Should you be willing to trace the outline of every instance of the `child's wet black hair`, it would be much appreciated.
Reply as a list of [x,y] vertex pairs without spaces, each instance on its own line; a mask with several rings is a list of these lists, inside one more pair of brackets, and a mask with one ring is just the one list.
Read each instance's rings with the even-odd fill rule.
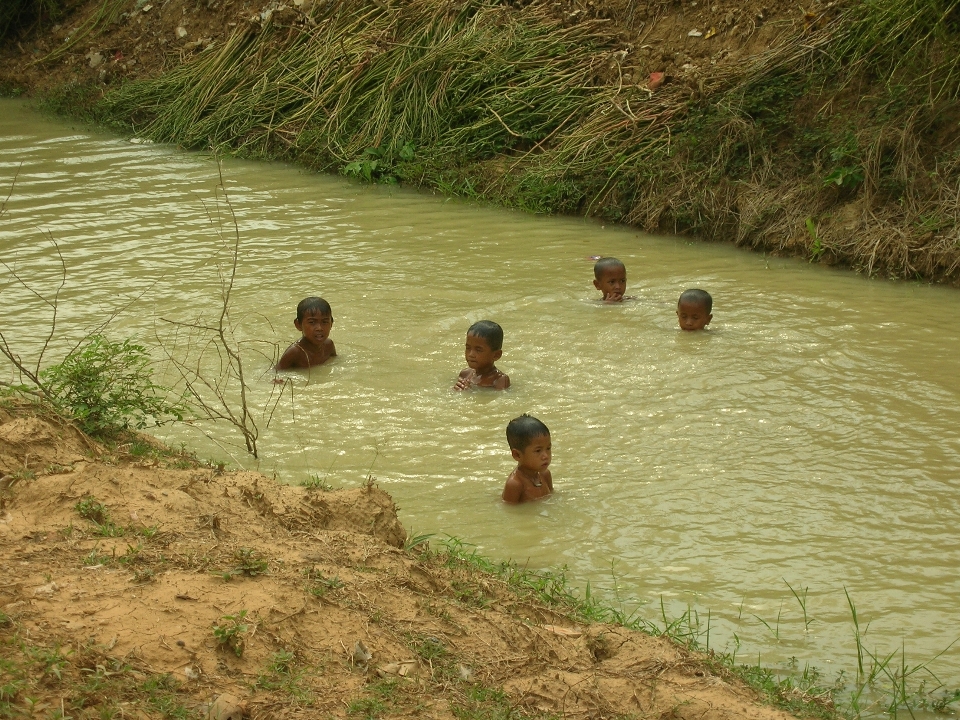
[[595,278],[599,280],[605,271],[612,269],[617,269],[621,268],[625,269],[624,263],[618,259],[613,257],[602,257],[594,264],[594,270]]
[[478,337],[486,341],[492,351],[502,350],[503,335],[503,331],[500,325],[492,321],[486,320],[481,320],[471,325],[467,332],[467,336],[473,336]]
[[550,432],[546,425],[536,418],[527,414],[523,414],[509,422],[506,429],[507,440],[510,448],[522,451],[536,438],[544,436],[549,437]]
[[328,315],[332,318],[332,309],[328,302],[319,297],[309,297],[301,300],[297,307],[297,321],[302,322],[304,317],[309,314]]
[[701,289],[688,289],[682,293],[678,301],[678,305],[681,303],[693,303],[704,307],[707,314],[712,313],[712,298],[709,293]]

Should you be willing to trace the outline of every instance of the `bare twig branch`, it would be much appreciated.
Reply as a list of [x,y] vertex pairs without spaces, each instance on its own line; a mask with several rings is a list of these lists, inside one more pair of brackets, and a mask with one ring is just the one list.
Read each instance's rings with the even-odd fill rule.
[[[226,421],[240,431],[248,451],[254,458],[258,457],[257,441],[259,434],[257,423],[250,411],[247,380],[243,360],[243,343],[236,340],[230,314],[230,302],[237,275],[239,256],[240,234],[235,211],[225,185],[221,164],[218,158],[218,184],[215,191],[215,205],[212,209],[200,198],[208,219],[214,227],[222,243],[222,248],[230,254],[230,268],[225,272],[217,265],[220,287],[221,303],[216,323],[206,323],[199,318],[191,322],[160,318],[162,322],[172,327],[174,336],[165,342],[159,338],[160,344],[202,417],[215,421]],[[219,362],[219,372],[212,376],[204,367],[212,356]],[[268,425],[275,411],[278,400],[264,409],[264,417]],[[224,234],[225,213],[229,215],[229,222],[232,226],[229,241]],[[238,403],[229,399],[234,381],[239,395]],[[186,354],[181,347],[181,343],[186,343]]]

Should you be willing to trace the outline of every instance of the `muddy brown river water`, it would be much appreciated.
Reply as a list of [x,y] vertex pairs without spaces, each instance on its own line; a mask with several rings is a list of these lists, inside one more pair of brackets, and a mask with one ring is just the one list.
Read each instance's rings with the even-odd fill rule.
[[[370,187],[285,166],[230,159],[222,167],[239,230],[240,254],[230,313],[245,348],[252,407],[261,426],[259,462],[246,458],[236,433],[226,425],[164,426],[157,436],[297,483],[314,476],[333,485],[356,486],[370,474],[396,499],[408,530],[458,536],[491,558],[511,558],[534,567],[567,566],[569,579],[652,620],[693,610],[713,647],[738,650],[743,659],[779,667],[794,657],[819,667],[830,680],[857,661],[846,590],[856,605],[867,648],[886,654],[904,648],[908,664],[929,660],[960,635],[960,293],[952,289],[868,279],[851,273],[682,239],[653,237],[580,219],[546,218],[383,186]],[[114,338],[134,337],[161,358],[158,342],[189,354],[185,336],[174,347],[168,320],[214,319],[221,303],[219,275],[229,256],[217,234],[217,165],[211,157],[112,137],[38,115],[17,101],[0,101],[0,180],[6,189],[20,171],[0,227],[0,258],[47,298],[56,288],[59,266],[50,237],[56,239],[68,269],[51,359],[117,310],[105,333]],[[540,503],[508,508],[498,498],[512,464],[503,433],[508,420],[525,411],[538,416],[552,429],[556,496]],[[292,322],[298,300],[319,293],[333,306],[338,358],[305,377],[295,375],[279,397],[267,356],[297,338]],[[456,393],[449,391],[462,367],[465,330],[474,320],[495,319],[506,331],[501,367],[513,383],[505,393]],[[49,308],[3,272],[0,329],[24,357],[33,357],[49,329]],[[615,255],[626,263],[633,302],[611,307],[595,303],[590,256]],[[705,287],[716,299],[711,330],[698,334],[679,333],[674,308],[680,291]],[[931,664],[948,686],[960,685],[960,643]],[[806,617],[793,591],[806,596]]]

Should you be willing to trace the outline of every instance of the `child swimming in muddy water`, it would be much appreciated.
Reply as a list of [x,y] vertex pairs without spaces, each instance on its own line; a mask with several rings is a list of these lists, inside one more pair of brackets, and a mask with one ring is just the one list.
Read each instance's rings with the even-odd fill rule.
[[684,331],[690,331],[705,330],[712,319],[712,296],[707,292],[700,289],[690,289],[683,292],[678,300],[677,313],[680,328]]
[[631,296],[625,296],[626,284],[626,271],[625,266],[618,258],[608,257],[600,257],[594,265],[594,286],[603,294],[602,302],[614,303],[636,299]]
[[551,460],[551,445],[550,432],[544,423],[528,414],[524,414],[508,422],[506,430],[507,440],[513,457],[518,463],[517,467],[508,477],[502,495],[502,500],[507,503],[516,504],[545,497],[553,492],[552,476],[548,468]]
[[465,347],[465,357],[468,367],[461,371],[454,387],[455,390],[463,390],[476,387],[503,390],[510,386],[509,377],[496,368],[495,363],[502,355],[503,330],[497,323],[487,320],[482,320],[471,325],[467,332]]
[[307,297],[297,305],[297,315],[293,325],[302,333],[302,337],[288,347],[276,365],[274,370],[306,369],[323,363],[337,354],[334,343],[328,338],[333,324],[332,310],[328,302],[318,297]]

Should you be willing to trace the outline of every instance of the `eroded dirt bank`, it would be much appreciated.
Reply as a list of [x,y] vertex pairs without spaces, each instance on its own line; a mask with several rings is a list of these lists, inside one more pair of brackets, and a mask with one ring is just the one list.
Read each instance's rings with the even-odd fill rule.
[[785,713],[760,705],[754,692],[670,641],[608,625],[584,626],[507,583],[421,546],[404,551],[405,534],[389,497],[375,486],[328,492],[280,485],[254,472],[222,472],[137,440],[110,453],[57,420],[0,413],[0,661],[3,669],[0,716],[40,713],[53,717],[199,717],[221,695],[233,696],[234,709],[213,706],[217,717],[408,717],[441,718],[550,717],[581,718],[787,718]]
[[960,282],[960,174],[958,9],[945,0],[924,3],[762,0],[583,0],[499,2],[493,0],[328,2],[321,0],[46,0],[43,7],[63,7],[60,13],[8,36],[0,49],[0,88],[48,95],[48,104],[64,114],[86,116],[164,142],[286,160],[371,181],[407,183],[541,212],[585,214],[651,231],[689,234],[893,278]]

